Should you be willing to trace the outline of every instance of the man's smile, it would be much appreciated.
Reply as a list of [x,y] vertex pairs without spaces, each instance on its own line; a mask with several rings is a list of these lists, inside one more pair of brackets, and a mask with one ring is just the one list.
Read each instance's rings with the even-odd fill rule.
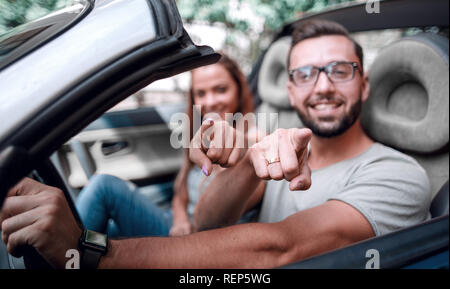
[[336,114],[341,112],[341,106],[343,109],[344,105],[344,102],[340,100],[319,100],[321,101],[316,101],[310,102],[307,104],[308,110],[310,115],[315,115],[319,117],[324,117]]

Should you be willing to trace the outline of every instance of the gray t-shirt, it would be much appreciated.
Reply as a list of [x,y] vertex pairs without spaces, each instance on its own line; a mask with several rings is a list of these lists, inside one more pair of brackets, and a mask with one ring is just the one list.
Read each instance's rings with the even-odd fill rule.
[[288,181],[268,181],[259,217],[259,222],[275,222],[280,221],[297,212],[320,205],[329,200],[338,200],[346,203],[357,209],[370,223],[376,235],[381,235],[422,222],[430,218],[429,209],[431,198],[430,184],[426,173],[414,159],[393,149],[375,142],[367,151],[356,157],[336,163],[328,167],[311,171],[312,184],[309,190],[303,191],[290,191]]

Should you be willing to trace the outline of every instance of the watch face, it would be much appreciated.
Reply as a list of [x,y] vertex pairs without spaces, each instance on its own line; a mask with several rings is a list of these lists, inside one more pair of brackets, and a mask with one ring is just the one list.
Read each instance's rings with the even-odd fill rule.
[[106,247],[107,245],[107,236],[103,234],[88,230],[86,230],[85,242],[91,243],[102,247]]

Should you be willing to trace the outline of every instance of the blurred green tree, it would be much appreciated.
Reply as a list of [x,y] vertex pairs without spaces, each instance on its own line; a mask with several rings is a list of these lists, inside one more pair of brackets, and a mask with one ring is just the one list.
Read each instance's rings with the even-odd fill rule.
[[[281,29],[285,24],[299,18],[304,12],[319,12],[329,6],[347,2],[352,2],[356,0],[176,0],[181,15],[184,21],[189,24],[201,23],[205,23],[224,26],[227,32],[226,47],[223,49],[234,56],[243,65],[244,71],[248,72],[252,63],[253,63],[261,52],[269,44],[274,33]],[[244,48],[242,46],[243,38],[247,38],[249,45]]]
[[[261,17],[264,21],[264,31],[275,31],[281,28],[283,24],[298,18],[299,14],[306,12],[323,10],[325,7],[345,2],[350,2],[355,0],[176,0],[180,13],[184,20],[188,22],[201,21],[206,21],[212,23],[218,22],[224,23],[227,27],[243,31],[251,29],[252,25],[252,19]],[[251,11],[251,15],[247,14]]]

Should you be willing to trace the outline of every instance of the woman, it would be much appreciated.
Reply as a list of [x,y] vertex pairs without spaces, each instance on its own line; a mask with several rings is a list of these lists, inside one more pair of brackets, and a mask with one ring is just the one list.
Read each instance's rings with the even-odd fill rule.
[[[161,209],[140,193],[138,188],[133,184],[108,175],[97,175],[92,178],[88,186],[82,190],[77,200],[76,205],[81,218],[86,228],[91,230],[107,233],[110,237],[153,236],[178,236],[192,233],[191,219],[196,202],[214,175],[220,168],[215,166],[211,176],[207,178],[201,170],[190,162],[187,151],[185,155],[182,167],[174,183],[174,194],[172,202],[172,210],[165,210]],[[235,113],[239,112],[244,115],[253,111],[252,96],[248,87],[245,77],[235,62],[224,54],[218,63],[196,69],[191,72],[191,87],[188,99],[187,112],[193,128],[193,105],[200,105],[202,117],[209,113],[217,113],[223,120],[226,113]]]

